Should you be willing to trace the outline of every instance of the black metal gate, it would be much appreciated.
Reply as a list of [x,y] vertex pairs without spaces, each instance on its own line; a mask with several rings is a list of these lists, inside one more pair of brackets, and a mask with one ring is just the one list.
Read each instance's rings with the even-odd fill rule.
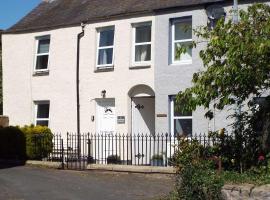
[[90,145],[89,134],[83,134],[79,135],[71,133],[67,133],[66,141],[65,156],[66,169],[79,170],[85,170],[87,166],[87,165],[90,161]]

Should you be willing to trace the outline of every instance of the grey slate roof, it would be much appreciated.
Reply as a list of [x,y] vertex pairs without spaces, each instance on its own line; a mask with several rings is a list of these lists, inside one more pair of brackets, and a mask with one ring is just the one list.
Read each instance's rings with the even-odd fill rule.
[[138,14],[149,14],[161,9],[168,9],[176,7],[180,7],[193,6],[201,4],[217,2],[224,1],[222,0],[43,0],[40,4],[20,21],[5,32],[8,33],[33,32],[41,30],[51,29],[70,26],[79,25],[81,21],[86,21],[91,22],[100,20],[104,20],[115,17],[121,17],[133,15]]

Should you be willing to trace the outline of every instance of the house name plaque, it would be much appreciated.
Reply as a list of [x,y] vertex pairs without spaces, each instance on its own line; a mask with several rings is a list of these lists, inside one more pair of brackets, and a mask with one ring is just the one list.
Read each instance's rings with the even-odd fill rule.
[[117,116],[117,123],[120,124],[125,124],[125,116]]

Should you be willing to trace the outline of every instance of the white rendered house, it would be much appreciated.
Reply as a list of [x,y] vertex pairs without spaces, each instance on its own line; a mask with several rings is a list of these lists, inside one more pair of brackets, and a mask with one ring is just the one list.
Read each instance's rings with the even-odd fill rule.
[[[9,116],[11,125],[17,125],[36,124],[49,126],[53,132],[60,132],[64,134],[68,131],[77,132],[77,95],[76,90],[77,82],[79,90],[80,132],[100,132],[141,133],[170,132],[174,134],[189,134],[201,132],[206,132],[210,129],[216,130],[223,127],[227,123],[224,113],[217,113],[214,121],[209,121],[204,118],[204,110],[200,108],[196,111],[187,115],[183,115],[174,111],[174,96],[180,91],[190,86],[192,74],[202,68],[202,63],[199,57],[199,50],[205,47],[200,44],[197,49],[190,49],[179,58],[175,58],[175,48],[180,45],[189,43],[195,39],[191,29],[207,24],[209,20],[206,13],[207,7],[214,4],[224,8],[227,13],[232,7],[232,2],[219,0],[154,0],[140,1],[128,0],[98,1],[88,0],[84,1],[74,0],[44,0],[40,5],[19,22],[5,32],[2,37],[3,43],[3,77],[4,115]],[[77,36],[82,31],[81,22],[85,23],[84,34],[80,39],[79,70],[79,82],[76,81],[77,45]],[[254,1],[244,1],[241,6],[245,7]],[[188,27],[189,31],[183,31],[183,27]]]

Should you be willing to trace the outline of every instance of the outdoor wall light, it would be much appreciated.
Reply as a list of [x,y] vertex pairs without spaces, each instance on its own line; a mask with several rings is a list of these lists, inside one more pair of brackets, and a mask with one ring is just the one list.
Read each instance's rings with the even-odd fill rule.
[[102,90],[101,93],[101,97],[104,98],[106,97],[106,90]]

